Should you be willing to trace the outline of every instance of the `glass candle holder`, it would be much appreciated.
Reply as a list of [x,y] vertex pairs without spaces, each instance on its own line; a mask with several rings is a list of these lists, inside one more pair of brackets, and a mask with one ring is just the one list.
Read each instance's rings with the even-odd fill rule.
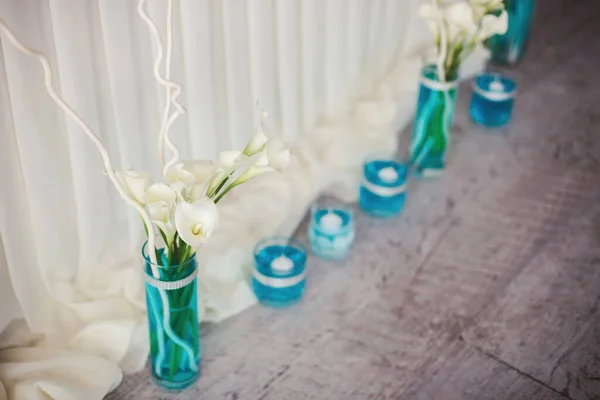
[[417,172],[425,177],[434,177],[443,171],[450,140],[451,129],[455,111],[458,86],[458,81],[455,75],[444,81],[439,79],[436,65],[428,64],[422,69],[412,140],[410,146],[410,155],[411,161]]
[[512,80],[499,74],[486,73],[478,76],[473,83],[473,91],[470,108],[470,115],[474,122],[487,127],[498,127],[507,124],[511,117],[516,91],[516,83]]
[[491,52],[492,60],[497,63],[507,65],[514,65],[521,61],[525,53],[531,25],[535,9],[535,0],[505,0],[505,5],[508,15],[508,28],[506,34],[493,36],[486,42]]
[[363,165],[363,177],[360,189],[359,203],[361,208],[367,213],[373,216],[386,218],[394,216],[400,213],[404,205],[406,193],[407,178],[410,167],[408,162],[397,158],[394,156],[384,154],[374,156],[366,160]]
[[326,259],[342,259],[347,255],[352,245],[354,238],[354,221],[351,207],[345,204],[331,200],[320,200],[313,204],[311,208],[312,218],[308,230],[308,234],[309,240],[313,254]]
[[297,302],[302,298],[305,288],[305,271],[307,254],[304,246],[295,239],[280,237],[263,239],[254,248],[255,266],[252,279],[253,291],[260,302],[266,305],[274,307],[284,307]]

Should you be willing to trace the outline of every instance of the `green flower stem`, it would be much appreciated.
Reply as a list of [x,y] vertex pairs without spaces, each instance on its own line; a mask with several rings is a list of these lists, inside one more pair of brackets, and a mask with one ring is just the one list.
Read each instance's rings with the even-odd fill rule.
[[213,192],[208,195],[209,198],[212,198],[219,193],[219,192],[230,178],[231,174],[224,179],[223,180]]
[[229,186],[221,193],[218,195],[214,202],[216,204],[232,189],[240,184],[242,182],[237,182],[237,180],[234,182]]

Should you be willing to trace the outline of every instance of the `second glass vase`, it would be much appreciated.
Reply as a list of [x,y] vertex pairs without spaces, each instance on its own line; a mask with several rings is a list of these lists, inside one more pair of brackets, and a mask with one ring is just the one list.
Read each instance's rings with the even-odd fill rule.
[[168,389],[182,389],[193,383],[200,375],[199,363],[200,359],[197,290],[197,265],[195,257],[179,265],[168,265],[164,250],[156,250],[160,265],[152,263],[147,252],[147,244],[145,244],[142,253],[145,262],[146,292],[150,346],[150,357],[152,374],[157,384]]
[[535,0],[505,0],[506,9],[508,14],[508,28],[506,34],[493,36],[486,42],[491,52],[492,60],[497,63],[505,65],[514,65],[521,61],[525,53],[531,25],[535,8]]
[[411,162],[416,172],[425,177],[436,176],[445,168],[446,157],[450,139],[451,128],[455,112],[458,80],[439,82],[436,66],[431,64],[424,67],[422,71],[418,98],[416,115],[410,149]]

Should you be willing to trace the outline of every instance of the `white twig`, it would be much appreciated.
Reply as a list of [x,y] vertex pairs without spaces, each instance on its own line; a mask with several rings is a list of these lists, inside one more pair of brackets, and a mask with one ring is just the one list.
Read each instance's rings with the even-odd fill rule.
[[[438,21],[439,25],[440,39],[440,52],[438,56],[437,62],[437,66],[438,78],[440,82],[444,82],[446,78],[445,69],[445,63],[446,61],[448,40],[447,36],[446,25],[444,22],[443,17],[440,16]],[[440,10],[439,0],[434,0],[433,4],[437,8],[438,14],[442,14]]]
[[[106,148],[99,137],[95,134],[89,125],[57,94],[52,81],[52,74],[50,65],[46,57],[40,52],[30,49],[19,41],[0,17],[0,32],[20,51],[28,55],[36,57],[42,66],[44,74],[44,80],[46,88],[50,96],[65,113],[75,121],[96,147],[102,158],[105,168],[110,179],[120,195],[125,201],[136,209],[141,216],[148,230],[148,236],[149,254],[152,264],[157,264],[156,256],[154,251],[155,247],[155,239],[154,228],[150,218],[143,206],[138,202],[129,194],[118,180],[112,167],[111,161]],[[152,271],[155,278],[159,278],[158,269],[153,265]]]
[[[159,134],[159,157],[164,176],[170,167],[176,164],[179,159],[180,153],[177,147],[170,138],[170,128],[178,116],[186,113],[185,109],[177,100],[181,93],[182,89],[180,85],[170,80],[172,44],[172,15],[173,1],[169,0],[168,4],[167,27],[167,45],[165,65],[165,79],[160,75],[160,66],[162,59],[163,47],[161,38],[155,23],[146,13],[144,9],[145,0],[139,0],[137,10],[141,18],[145,21],[156,41],[157,47],[157,56],[155,60],[153,71],[157,81],[166,88],[166,102]],[[188,355],[191,370],[197,370],[196,364],[195,366],[193,349],[187,344],[173,331],[170,322],[169,309],[169,301],[168,297],[163,289],[158,289],[163,305],[163,324],[167,335],[173,342],[181,347]],[[171,159],[164,165],[163,143],[166,143],[173,154]],[[170,117],[169,116],[171,102],[176,109]]]
[[[168,0],[167,13],[166,45],[165,68],[165,79],[170,81],[171,75],[172,45],[172,29],[173,7],[173,0]],[[170,87],[166,85],[165,94],[165,107],[161,123],[161,130],[159,133],[159,142],[160,160],[161,168],[164,168],[164,154],[165,132],[169,132],[169,128],[166,125],[171,107],[171,94],[172,92]],[[170,148],[173,153],[177,152],[177,148]],[[172,143],[173,146],[176,146]]]
[[[159,138],[159,155],[164,176],[170,167],[174,165],[178,162],[180,155],[179,150],[170,137],[170,128],[178,116],[182,115],[186,113],[185,109],[177,99],[181,94],[182,86],[170,80],[171,45],[172,43],[172,0],[169,0],[167,22],[167,57],[165,62],[166,66],[166,78],[161,75],[160,70],[160,66],[163,55],[163,46],[161,38],[155,23],[148,15],[144,8],[145,0],[139,0],[137,9],[138,13],[148,26],[157,44],[157,55],[155,61],[153,70],[156,80],[162,85],[166,87],[167,97],[167,102],[163,116]],[[163,142],[167,145],[173,154],[170,160],[164,165]],[[171,103],[176,109],[170,117],[168,117]]]

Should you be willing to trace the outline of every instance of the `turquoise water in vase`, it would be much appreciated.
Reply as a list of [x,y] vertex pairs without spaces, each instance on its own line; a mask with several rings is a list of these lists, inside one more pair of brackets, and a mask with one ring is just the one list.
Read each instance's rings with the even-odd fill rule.
[[[168,389],[180,390],[188,386],[197,380],[200,374],[200,354],[196,267],[195,257],[179,266],[157,266],[160,277],[156,279],[152,271],[150,260],[145,255],[146,295],[150,344],[150,366],[153,377],[157,384]],[[160,254],[163,259],[165,254],[161,249]]]
[[252,281],[253,290],[258,300],[263,304],[274,307],[284,307],[295,303],[302,298],[305,288],[305,271],[307,254],[303,246],[293,239],[281,238],[272,238],[260,242],[255,249],[255,266]]
[[359,202],[361,209],[372,216],[385,218],[394,216],[400,213],[404,206],[406,194],[406,182],[409,170],[409,165],[395,160],[375,159],[365,163],[363,169],[363,181],[360,187]]
[[[351,248],[354,238],[354,229],[353,218],[351,212],[338,208],[318,208],[313,211],[312,219],[308,229],[308,235],[312,251],[316,255],[322,258],[335,260],[345,258]],[[329,226],[326,222],[333,221],[333,226]]]
[[484,74],[477,77],[473,85],[473,93],[470,108],[470,115],[474,122],[487,127],[499,127],[508,123],[511,117],[514,104],[514,98],[516,91],[516,85],[514,81],[506,77],[496,74]]
[[451,128],[453,122],[456,105],[457,87],[457,81],[441,82],[438,79],[435,65],[429,65],[423,68],[422,73],[417,104],[417,109],[410,148],[410,154],[411,162],[416,172],[425,177],[437,176],[445,167],[445,162],[450,140]]
[[487,45],[491,52],[491,56],[493,61],[500,64],[510,65],[514,65],[521,61],[525,53],[535,9],[535,0],[505,0],[505,4],[508,15],[508,31],[503,35],[495,35],[489,39]]

